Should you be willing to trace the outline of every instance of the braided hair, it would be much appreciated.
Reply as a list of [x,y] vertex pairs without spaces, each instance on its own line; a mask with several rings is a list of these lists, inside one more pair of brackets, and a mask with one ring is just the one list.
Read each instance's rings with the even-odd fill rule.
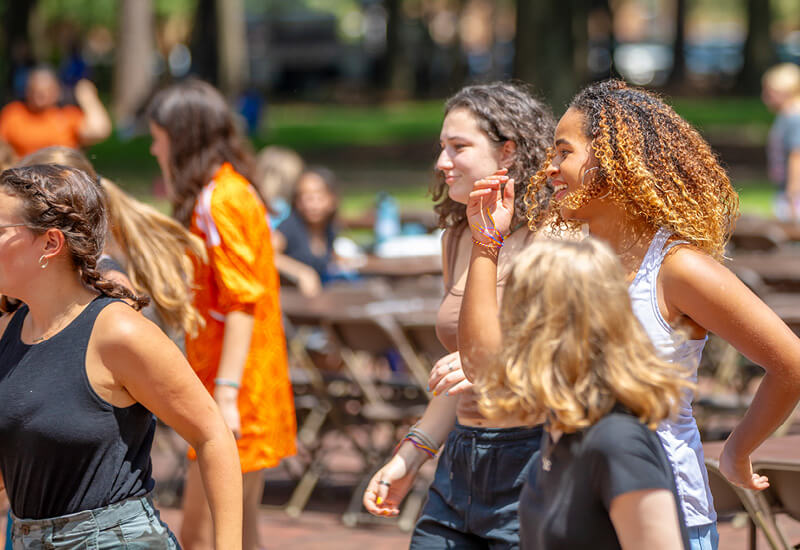
[[136,294],[126,287],[104,278],[97,269],[97,263],[102,252],[107,229],[106,209],[103,191],[99,184],[83,171],[61,165],[51,164],[8,169],[0,174],[0,190],[23,201],[22,215],[28,228],[35,233],[41,234],[50,229],[59,229],[64,236],[67,249],[84,285],[110,297],[130,300],[137,311],[149,303],[149,298]]

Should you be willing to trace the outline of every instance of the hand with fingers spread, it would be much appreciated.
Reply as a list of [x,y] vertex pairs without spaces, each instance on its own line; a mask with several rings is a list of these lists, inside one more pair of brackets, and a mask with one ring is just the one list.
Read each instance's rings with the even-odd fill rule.
[[748,489],[759,491],[763,490],[769,487],[769,481],[767,477],[754,473],[752,467],[751,461],[749,456],[742,457],[737,457],[731,448],[726,444],[719,459],[719,469],[728,480],[735,485]]
[[374,474],[365,491],[362,501],[367,511],[375,516],[397,516],[400,511],[400,505],[414,483],[418,471],[426,457],[410,443],[404,442],[390,461]]
[[508,170],[504,168],[499,170],[492,175],[476,181],[470,194],[466,209],[469,223],[472,231],[473,240],[491,247],[502,245],[502,238],[509,234],[514,211],[514,180],[506,175]]
[[432,391],[434,396],[443,395],[457,395],[465,392],[471,389],[473,385],[466,377],[462,369],[459,352],[456,351],[443,357],[436,362],[430,373],[429,382],[429,391]]

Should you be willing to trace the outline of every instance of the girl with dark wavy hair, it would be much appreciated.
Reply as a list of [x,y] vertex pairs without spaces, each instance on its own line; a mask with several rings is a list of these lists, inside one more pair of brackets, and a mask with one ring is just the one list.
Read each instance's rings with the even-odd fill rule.
[[13,534],[14,548],[81,547],[92,544],[104,550],[130,544],[151,548],[178,548],[174,537],[158,517],[148,496],[153,488],[150,455],[156,414],[197,449],[215,524],[214,538],[219,548],[241,548],[241,486],[238,478],[235,443],[220,413],[179,350],[158,327],[136,312],[148,299],[104,277],[97,268],[107,231],[104,195],[99,185],[83,171],[59,165],[41,165],[5,170],[0,178],[0,292],[24,303],[15,313],[0,318],[0,429],[0,488],[8,492],[14,517]]
[[[620,258],[627,277],[633,310],[662,358],[690,369],[694,381],[708,331],[713,331],[767,371],[750,407],[726,442],[719,467],[732,483],[754,490],[766,488],[768,479],[753,473],[749,455],[788,417],[800,397],[800,339],[720,261],[738,213],[738,197],[715,155],[697,131],[654,94],[613,80],[590,85],[576,96],[557,126],[554,145],[548,159],[528,189],[529,217],[533,225],[541,219],[537,194],[543,188],[553,188],[552,208],[556,224],[586,224],[591,234],[607,242]],[[698,429],[691,408],[692,395],[685,394],[676,419],[663,422],[657,429],[674,469],[693,548],[717,547],[718,541],[714,511]],[[483,288],[496,278],[496,248],[474,247],[458,336],[475,344],[464,356],[471,377],[491,352],[502,347],[495,296]],[[502,194],[496,181],[487,180],[476,183],[468,208],[471,220],[478,225],[485,210],[492,212],[498,232],[507,233],[513,213],[514,193],[508,187]],[[475,240],[486,242],[484,235],[474,231]],[[596,307],[604,307],[600,296]]]
[[467,260],[471,244],[465,206],[475,181],[500,171],[513,177],[521,200],[516,205],[505,249],[500,256],[501,277],[490,285],[493,293],[501,294],[514,256],[533,240],[534,233],[527,229],[522,194],[524,183],[546,157],[546,151],[555,123],[550,111],[521,85],[507,83],[467,86],[448,100],[440,136],[441,150],[436,166],[442,177],[432,189],[441,226],[445,228],[442,244],[445,296],[436,319],[437,336],[450,353],[438,361],[432,370],[430,382],[433,397],[423,417],[400,444],[394,457],[374,475],[362,498],[368,511],[376,515],[398,515],[400,504],[414,483],[419,467],[445,444],[427,500],[412,537],[411,548],[517,548],[519,543],[518,499],[525,475],[539,446],[542,426],[514,418],[488,419],[478,413],[476,395],[461,369],[458,318],[467,272]]
[[[190,80],[164,90],[155,97],[150,108],[151,152],[159,163],[177,219],[205,242],[209,263],[195,262],[194,305],[204,322],[196,335],[186,334],[187,359],[220,407],[229,428],[236,434],[244,483],[244,549],[258,548],[257,514],[263,490],[262,469],[277,466],[281,459],[295,453],[296,420],[280,309],[277,278],[265,205],[247,178],[251,159],[234,125],[233,117],[222,95],[207,83]],[[213,528],[207,497],[203,490],[198,465],[191,461],[184,496],[184,518],[181,541],[190,550],[213,547]]]

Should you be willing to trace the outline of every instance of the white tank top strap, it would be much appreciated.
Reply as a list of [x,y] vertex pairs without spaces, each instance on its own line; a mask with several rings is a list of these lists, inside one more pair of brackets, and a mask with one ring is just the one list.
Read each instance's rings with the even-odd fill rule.
[[[687,242],[679,240],[668,242],[672,234],[667,228],[660,228],[654,236],[637,274],[628,288],[634,313],[650,339],[658,355],[663,359],[680,365],[689,370],[691,379],[696,380],[697,370],[706,340],[686,340],[670,326],[662,314],[658,302],[658,275],[666,254],[674,247]],[[688,526],[698,526],[713,523],[716,519],[702,452],[702,446],[698,429],[692,413],[692,392],[686,392],[682,397],[677,416],[662,423],[657,430],[675,474],[677,487]]]

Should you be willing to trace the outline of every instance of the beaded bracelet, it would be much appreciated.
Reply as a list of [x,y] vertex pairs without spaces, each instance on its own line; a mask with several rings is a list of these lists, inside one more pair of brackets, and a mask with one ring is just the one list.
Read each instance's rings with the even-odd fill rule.
[[230,379],[222,378],[215,378],[213,383],[217,386],[225,386],[237,389],[240,389],[240,383]]

